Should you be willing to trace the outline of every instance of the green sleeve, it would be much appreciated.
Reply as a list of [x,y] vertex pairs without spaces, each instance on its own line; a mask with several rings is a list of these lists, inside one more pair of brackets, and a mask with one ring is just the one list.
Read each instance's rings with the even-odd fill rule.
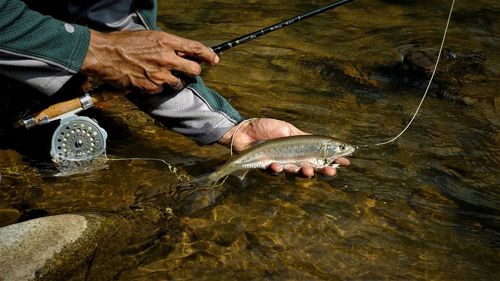
[[74,24],[69,24],[31,10],[20,0],[0,0],[0,50],[10,54],[42,61],[61,68],[74,74],[80,70],[88,49],[90,38],[90,32],[88,28]]
[[147,29],[154,30],[161,30],[157,25],[157,17],[158,5],[156,0],[151,2],[152,6],[150,8],[140,9],[138,12],[140,18],[143,23],[144,24],[145,24]]

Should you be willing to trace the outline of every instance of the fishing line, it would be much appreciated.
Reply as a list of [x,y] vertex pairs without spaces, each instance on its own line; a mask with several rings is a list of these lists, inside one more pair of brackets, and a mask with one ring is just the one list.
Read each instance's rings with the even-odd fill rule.
[[178,169],[174,166],[162,159],[158,158],[139,157],[121,158],[108,158],[106,154],[104,158],[107,161],[154,161],[162,163],[167,166],[170,172],[174,174],[177,178],[178,181],[182,181],[183,179],[190,180],[189,176],[182,174],[178,175]]
[[237,126],[235,129],[235,130],[231,137],[230,148],[230,155],[233,156],[233,151],[234,139],[237,133],[243,125],[244,124],[248,123],[254,120],[259,119],[257,118],[251,118],[243,121],[239,124]]
[[428,93],[433,80],[436,73],[444,45],[447,33],[453,10],[454,5],[456,0],[453,0],[451,6],[448,17],[446,25],[439,50],[435,65],[430,79],[426,89],[422,98],[415,112],[409,122],[403,130],[397,135],[391,139],[386,141],[374,144],[367,144],[358,146],[358,147],[377,146],[388,144],[393,142],[403,135],[413,122],[421,108],[422,105]]

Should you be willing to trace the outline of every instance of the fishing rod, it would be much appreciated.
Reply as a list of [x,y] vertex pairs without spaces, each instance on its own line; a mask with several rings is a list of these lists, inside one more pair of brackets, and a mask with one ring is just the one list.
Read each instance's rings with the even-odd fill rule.
[[229,41],[216,46],[212,47],[212,49],[215,53],[220,54],[224,51],[262,36],[280,29],[296,23],[307,18],[317,15],[342,5],[354,0],[340,0],[309,12],[269,26],[254,32],[250,33]]

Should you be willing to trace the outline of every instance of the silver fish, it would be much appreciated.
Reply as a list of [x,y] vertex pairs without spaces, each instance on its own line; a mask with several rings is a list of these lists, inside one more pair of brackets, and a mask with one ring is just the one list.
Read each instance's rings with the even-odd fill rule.
[[274,139],[256,145],[244,151],[230,160],[218,170],[209,175],[206,179],[209,186],[214,186],[218,184],[220,180],[230,175],[238,176],[241,181],[250,169],[264,169],[274,162],[278,163],[284,168],[298,168],[305,165],[311,166],[314,168],[321,168],[329,166],[334,168],[339,165],[333,162],[340,157],[352,154],[355,150],[354,146],[342,143],[330,137],[314,135],[301,135]]

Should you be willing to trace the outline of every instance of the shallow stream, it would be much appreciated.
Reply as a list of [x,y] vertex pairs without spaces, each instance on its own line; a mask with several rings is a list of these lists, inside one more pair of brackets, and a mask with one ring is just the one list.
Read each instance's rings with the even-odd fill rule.
[[[112,265],[94,276],[141,280],[177,279],[218,280],[372,280],[376,279],[419,280],[493,280],[499,276],[500,252],[500,109],[499,2],[491,0],[457,1],[445,46],[455,60],[439,69],[436,84],[413,125],[395,144],[358,150],[351,158],[352,165],[339,169],[337,176],[306,179],[283,175],[275,176],[253,170],[244,181],[230,180],[214,202],[208,200],[193,203],[161,199],[170,195],[178,179],[164,164],[154,161],[110,161],[105,168],[78,175],[56,177],[37,159],[8,148],[0,150],[0,226],[35,217],[65,213],[111,213],[119,215],[151,208],[179,212],[171,228],[164,229],[153,220],[136,220],[119,234],[131,240],[111,242],[104,247],[114,254]],[[393,0],[357,1],[230,50],[221,55],[221,63],[215,67],[205,67],[202,75],[208,85],[222,94],[246,117],[268,117],[286,120],[311,133],[334,136],[351,144],[369,144],[386,140],[397,134],[411,118],[425,87],[399,67],[404,56],[413,51],[439,49],[451,1],[399,1]],[[326,4],[322,1],[257,0],[253,1],[174,1],[160,1],[159,20],[161,28],[182,36],[199,40],[211,46]],[[124,99],[118,99],[114,109],[99,116],[100,124],[109,131],[108,154],[109,158],[132,157],[153,157],[163,159],[177,168],[180,175],[198,176],[212,171],[229,157],[228,149],[218,146],[200,147],[188,139],[165,129]],[[103,249],[101,261],[109,254]]]

